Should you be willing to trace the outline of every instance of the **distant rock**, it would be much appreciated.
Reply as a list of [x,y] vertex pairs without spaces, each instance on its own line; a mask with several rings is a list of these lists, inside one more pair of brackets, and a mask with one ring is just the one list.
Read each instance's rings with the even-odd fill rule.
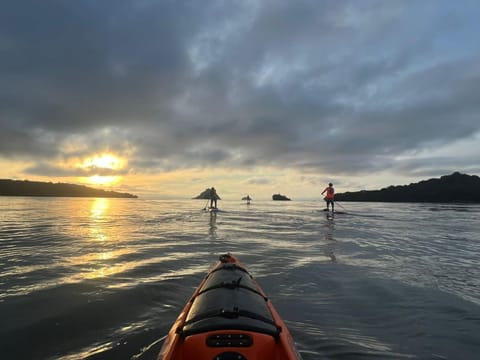
[[480,203],[480,177],[473,175],[462,174],[458,172],[454,172],[453,174],[409,184],[410,185],[392,186],[378,190],[365,190],[354,192],[339,193],[335,195],[335,200],[342,201],[383,202],[421,202],[444,203]]
[[272,196],[272,200],[279,201],[289,201],[292,200],[284,195],[279,194],[275,194],[273,195]]
[[127,193],[121,193],[96,189],[80,185],[62,183],[40,182],[37,181],[0,179],[0,196],[35,196],[58,197],[89,197],[112,198],[137,198],[138,196]]
[[[192,199],[210,199],[210,194],[211,190],[212,189],[208,188],[205,190],[197,196]],[[221,200],[221,199],[217,192],[217,200]]]

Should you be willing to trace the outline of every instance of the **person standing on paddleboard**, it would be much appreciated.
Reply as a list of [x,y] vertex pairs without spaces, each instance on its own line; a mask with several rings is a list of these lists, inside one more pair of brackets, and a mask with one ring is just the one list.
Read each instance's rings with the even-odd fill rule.
[[216,209],[217,207],[217,199],[219,198],[216,191],[214,187],[213,186],[210,190],[210,208],[212,208]]
[[323,190],[321,194],[324,195],[322,194],[326,193],[326,195],[324,199],[326,201],[327,205],[327,211],[329,211],[329,207],[330,203],[332,207],[332,212],[334,212],[334,199],[335,191],[332,183],[329,183],[327,187]]

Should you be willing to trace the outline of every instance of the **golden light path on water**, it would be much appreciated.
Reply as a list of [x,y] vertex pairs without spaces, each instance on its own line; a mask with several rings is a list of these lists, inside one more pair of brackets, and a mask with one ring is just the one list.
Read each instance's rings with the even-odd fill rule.
[[[190,256],[182,253],[170,254],[167,256],[162,256],[150,257],[143,259],[131,261],[118,261],[118,259],[125,258],[130,254],[136,253],[138,249],[128,243],[128,239],[124,239],[124,232],[130,233],[132,229],[127,229],[111,225],[112,200],[107,198],[97,198],[92,201],[90,212],[90,235],[87,241],[96,243],[99,251],[78,256],[69,257],[65,259],[71,267],[86,266],[84,270],[66,277],[61,278],[60,283],[75,283],[93,279],[105,278],[130,271],[140,267],[172,260],[172,254],[175,259],[187,258]],[[186,269],[183,271],[178,271],[174,274],[160,274],[147,279],[143,279],[143,283],[149,282],[153,282],[173,277],[177,277],[191,274],[190,270]],[[131,281],[117,282],[108,288],[119,288],[133,285]],[[161,244],[154,244],[157,249],[163,247]],[[114,249],[107,251],[103,249]],[[103,246],[98,246],[99,242]]]
[[[59,209],[52,206],[49,210],[57,214],[45,219],[58,229],[56,234],[60,239],[55,241],[58,245],[44,249],[47,257],[54,260],[43,263],[29,264],[20,262],[15,266],[0,274],[0,279],[13,276],[20,276],[26,280],[23,284],[12,287],[0,295],[0,299],[15,296],[25,295],[62,285],[80,283],[93,280],[103,280],[120,275],[120,279],[111,282],[106,288],[120,288],[134,286],[138,282],[137,278],[122,275],[143,267],[153,266],[165,262],[183,259],[187,259],[190,255],[180,252],[169,252],[163,255],[161,250],[172,245],[155,239],[142,245],[136,244],[139,236],[138,224],[123,220],[132,216],[126,206],[127,202],[123,202],[118,199],[100,198],[93,199],[75,199],[71,201],[65,201]],[[142,279],[142,283],[149,283],[196,273],[199,269],[191,269],[187,267],[174,273],[159,273]],[[41,281],[33,281],[35,274],[43,271],[52,272],[57,275]],[[13,257],[20,250],[12,250]],[[168,226],[163,226],[163,231],[168,230]],[[147,251],[149,255],[141,255]],[[66,234],[69,238],[63,238]]]

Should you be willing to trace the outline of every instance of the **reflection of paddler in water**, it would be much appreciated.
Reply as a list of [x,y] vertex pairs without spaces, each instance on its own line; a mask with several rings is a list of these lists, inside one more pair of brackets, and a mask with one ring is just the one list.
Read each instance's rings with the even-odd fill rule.
[[210,216],[209,225],[210,225],[209,230],[209,235],[211,236],[215,236],[216,234],[216,228],[217,230],[216,221],[216,212],[210,212]]
[[324,236],[325,244],[326,244],[325,255],[330,258],[331,261],[334,262],[336,261],[336,257],[333,250],[333,244],[337,242],[336,241],[333,236],[334,227],[335,223],[333,217],[328,217],[327,215],[326,231]]

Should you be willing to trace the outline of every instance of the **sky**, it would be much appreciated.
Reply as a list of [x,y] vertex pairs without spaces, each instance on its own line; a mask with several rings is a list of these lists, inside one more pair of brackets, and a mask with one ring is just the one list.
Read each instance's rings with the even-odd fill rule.
[[236,200],[248,194],[254,199],[268,199],[277,192],[294,199],[320,199],[327,182],[333,182],[337,192],[377,189],[392,185],[401,185],[457,172],[480,175],[480,2],[473,0],[379,0],[290,0],[239,1],[107,0],[5,0],[0,4],[0,178],[74,183],[155,198],[191,198],[214,185],[222,198]]

